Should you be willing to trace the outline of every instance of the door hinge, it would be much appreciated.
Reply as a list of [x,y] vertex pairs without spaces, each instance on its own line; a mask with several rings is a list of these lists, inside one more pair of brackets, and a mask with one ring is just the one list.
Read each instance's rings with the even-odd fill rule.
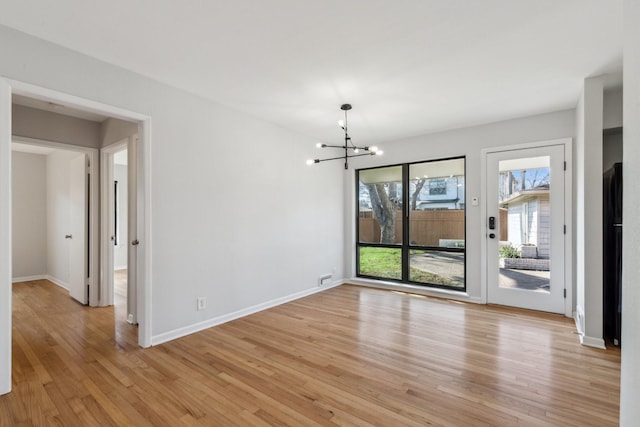
[[567,228],[565,224],[563,227],[563,233],[566,234]]
[[566,287],[564,290],[564,295],[563,295],[566,300],[567,292]]
[[566,171],[567,169],[567,163],[568,162],[564,161],[564,167],[563,165],[564,169],[562,170]]

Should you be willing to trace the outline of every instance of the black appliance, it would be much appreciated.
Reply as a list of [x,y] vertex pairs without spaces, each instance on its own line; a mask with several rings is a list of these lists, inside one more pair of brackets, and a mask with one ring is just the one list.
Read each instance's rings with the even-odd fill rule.
[[617,163],[604,173],[603,186],[603,298],[604,338],[615,346],[621,346],[621,317],[622,263],[622,188],[623,184],[622,177],[622,163]]

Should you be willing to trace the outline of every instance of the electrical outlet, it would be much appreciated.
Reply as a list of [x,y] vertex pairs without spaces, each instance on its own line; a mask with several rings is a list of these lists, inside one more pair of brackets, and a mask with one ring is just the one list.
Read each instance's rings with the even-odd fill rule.
[[198,297],[197,300],[197,310],[200,311],[206,309],[206,297]]

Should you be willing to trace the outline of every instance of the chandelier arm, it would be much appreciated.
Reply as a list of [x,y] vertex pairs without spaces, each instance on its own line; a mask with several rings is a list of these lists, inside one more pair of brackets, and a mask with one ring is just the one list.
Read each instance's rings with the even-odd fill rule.
[[[339,157],[335,157],[323,159],[315,159],[314,162],[318,163],[327,161],[338,160],[344,159],[344,156],[337,156]],[[351,157],[353,156],[348,156]]]
[[351,158],[365,156],[373,156],[377,154],[374,152],[369,152],[371,153],[355,154],[349,155],[346,157]]
[[[344,160],[344,165],[345,169],[348,169],[348,160],[349,158],[383,154],[375,147],[364,146],[360,147],[356,146],[352,141],[348,133],[348,116],[347,112],[353,107],[349,104],[343,104],[340,109],[344,111],[344,124],[341,120],[339,123],[344,131],[344,145],[330,145],[322,143],[318,143],[318,148],[335,148],[344,150],[344,155],[330,158],[309,160],[308,164],[318,163],[327,161],[338,160]],[[367,153],[358,153],[358,150],[363,150]],[[353,154],[350,154],[349,150],[353,150]]]
[[[352,144],[351,146],[347,146],[348,149],[355,149],[369,151],[371,147],[367,146],[356,146]],[[345,145],[335,145],[323,144],[321,148],[336,148],[345,149]]]

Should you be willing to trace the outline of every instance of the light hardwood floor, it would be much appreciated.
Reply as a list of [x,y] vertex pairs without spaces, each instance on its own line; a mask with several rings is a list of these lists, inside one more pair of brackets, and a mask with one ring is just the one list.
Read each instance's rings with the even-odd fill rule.
[[148,350],[135,347],[135,328],[115,320],[113,308],[85,308],[73,302],[63,290],[45,281],[14,284],[13,345],[13,393],[0,397],[0,425],[97,425],[174,426],[181,425],[234,426],[266,425],[495,426],[527,425],[598,426],[617,425],[618,417],[620,351],[614,349],[603,351],[580,346],[570,318],[491,306],[474,305],[346,285],[276,307]]

